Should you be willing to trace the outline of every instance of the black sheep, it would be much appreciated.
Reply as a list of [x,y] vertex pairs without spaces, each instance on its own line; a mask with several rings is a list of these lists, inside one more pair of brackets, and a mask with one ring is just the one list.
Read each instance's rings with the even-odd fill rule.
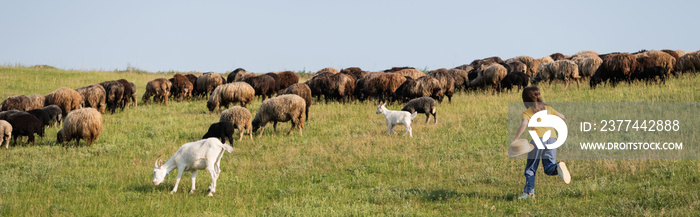
[[428,122],[430,115],[433,115],[434,119],[434,123],[437,123],[436,111],[436,107],[437,103],[436,102],[433,98],[429,97],[419,97],[421,98],[416,98],[411,100],[403,107],[401,111],[406,111],[412,114],[414,112],[427,114],[426,115],[426,119],[425,123],[429,123]]
[[7,120],[13,127],[12,135],[14,144],[17,144],[17,137],[22,136],[28,136],[28,142],[34,144],[34,135],[35,133],[42,137],[44,136],[44,128],[41,121],[33,115],[26,112],[21,112],[16,114],[11,115]]
[[249,84],[254,88],[255,92],[255,96],[262,96],[262,100],[265,100],[267,98],[272,97],[273,93],[276,93],[275,88],[276,90],[276,84],[274,78],[268,75],[260,75],[247,78],[243,81]]
[[49,113],[42,109],[33,109],[35,110],[26,111],[29,113],[33,115],[39,119],[42,123],[42,127],[45,127],[49,125],[51,120]]
[[648,67],[643,70],[643,71],[636,73],[632,75],[634,80],[638,80],[640,81],[644,80],[649,85],[652,81],[656,83],[657,81],[657,76],[664,85],[665,83],[666,77],[666,73],[667,69],[665,67],[661,66],[655,66],[653,67]]
[[217,138],[223,143],[225,143],[227,138],[229,142],[229,143],[233,145],[233,139],[232,134],[234,133],[235,127],[231,122],[225,121],[223,122],[218,122],[210,125],[209,129],[208,130],[202,138],[203,139],[209,138],[212,137]]
[[42,110],[46,111],[49,116],[51,122],[52,120],[55,126],[57,123],[59,126],[62,122],[62,118],[63,119],[62,115],[62,111],[59,106],[53,105],[48,105],[50,106],[45,106]]
[[507,74],[501,82],[498,88],[498,92],[503,91],[503,89],[507,89],[508,91],[512,90],[513,85],[514,86],[518,86],[518,91],[520,91],[520,89],[528,86],[530,80],[530,76],[529,76],[523,72],[517,71]]
[[[106,81],[99,84],[105,89],[106,95],[106,99],[107,109],[113,114],[116,110],[116,109],[121,107],[123,111],[122,103],[125,91],[125,87],[120,82],[116,81]],[[126,96],[129,97],[131,96]]]

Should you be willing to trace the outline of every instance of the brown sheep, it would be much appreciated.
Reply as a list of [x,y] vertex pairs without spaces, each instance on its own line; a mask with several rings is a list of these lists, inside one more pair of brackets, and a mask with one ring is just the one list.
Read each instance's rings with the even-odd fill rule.
[[339,72],[341,73],[349,75],[356,81],[360,79],[361,78],[365,77],[368,73],[367,71],[363,71],[361,68],[357,67],[352,67],[344,69],[343,69]]
[[70,88],[65,87],[61,87],[45,96],[45,105],[55,105],[59,106],[62,110],[62,115],[65,116],[73,110],[78,109],[82,107],[84,102],[83,97],[76,91]]
[[375,97],[381,101],[387,100],[398,88],[406,79],[405,77],[399,74],[395,73],[381,73],[375,76],[371,74],[367,76],[372,76],[364,85],[366,96],[370,96]]
[[285,94],[287,95],[282,95],[268,99],[262,102],[252,122],[253,132],[255,132],[260,129],[259,137],[261,137],[265,127],[268,122],[273,122],[273,128],[276,133],[276,128],[277,122],[285,122],[290,121],[292,122],[292,126],[287,134],[288,136],[294,128],[298,127],[300,136],[302,133],[304,126],[305,107],[306,108],[304,99],[295,94]]
[[303,98],[306,104],[305,117],[306,115],[306,121],[308,121],[310,108],[312,104],[312,97],[311,90],[307,84],[301,83],[296,83],[298,84],[294,84],[279,92],[279,95],[290,94],[295,94]]
[[340,72],[334,68],[330,67],[326,67],[328,68],[319,69],[321,70],[317,71],[317,73],[328,72],[334,74],[336,74]]
[[[451,104],[451,99],[453,95],[455,87],[454,84],[455,83],[454,79],[447,69],[443,68],[438,69],[430,71],[427,75],[436,78],[440,83],[443,94],[448,97],[448,100]],[[438,102],[441,103],[443,99],[438,99]]]
[[[550,63],[555,61],[549,56],[544,56],[546,57],[543,57],[539,59],[540,63],[540,65]],[[526,71],[521,71],[524,72]]]
[[170,92],[172,86],[171,82],[164,78],[157,78],[152,80],[147,83],[146,90],[142,97],[142,102],[147,105],[152,95],[154,102],[162,101],[164,105],[167,105],[168,99],[171,93]]
[[45,97],[42,95],[38,94],[34,94],[30,96],[29,95],[30,102],[31,100],[31,105],[29,109],[27,110],[40,109],[44,107]]
[[636,59],[633,54],[627,53],[612,53],[603,55],[603,62],[596,73],[591,77],[590,83],[592,88],[596,87],[598,83],[609,80],[614,87],[619,81],[625,80],[631,84],[631,75],[636,69],[637,64]]
[[294,84],[298,83],[299,79],[299,78],[294,72],[290,71],[282,71],[284,72],[280,72],[276,73],[278,74],[280,78],[280,82],[278,82],[279,87],[277,88],[280,90],[284,89]]
[[508,63],[514,61],[519,61],[525,64],[526,64],[527,68],[526,74],[532,77],[533,76],[537,74],[539,67],[541,63],[540,60],[527,56],[519,56],[507,60],[504,62]]
[[87,86],[76,89],[77,92],[80,93],[84,100],[84,107],[90,107],[94,108],[104,115],[106,107],[106,91],[101,85],[97,84],[92,84]]
[[317,74],[306,82],[304,83],[309,86],[312,96],[316,96],[319,101],[322,94],[325,99],[326,103],[330,100],[336,100],[342,102],[346,102],[351,95],[354,91],[355,87],[355,82],[350,75],[339,73],[322,72]]
[[228,75],[226,81],[227,79],[227,83],[231,83],[243,80],[245,75],[249,74],[245,69],[241,68],[237,68]]
[[507,69],[503,65],[499,64],[494,64],[483,70],[478,72],[478,76],[473,80],[469,84],[471,88],[480,87],[492,86],[494,93],[498,88],[498,86],[507,74]]
[[681,57],[687,53],[688,52],[686,52],[682,50],[675,50],[676,54],[677,53],[679,57]]
[[553,61],[562,60],[566,60],[565,54],[564,56],[562,53],[554,53],[549,56]]
[[197,93],[201,96],[205,97],[213,91],[217,86],[221,85],[225,82],[224,81],[221,75],[217,74],[218,73],[209,72],[199,76],[196,82],[196,85],[194,85],[197,89]]
[[[656,65],[655,66],[661,66],[667,69],[666,74],[667,76],[671,75],[672,71],[673,71],[675,66],[676,60],[672,55],[662,51],[650,50],[652,51],[648,51],[641,53],[640,53],[635,56],[647,56],[653,59],[654,59]],[[647,68],[641,68],[643,69],[639,69],[636,71],[642,71]]]
[[255,91],[255,96],[261,96],[263,101],[267,98],[272,96],[276,91],[275,90],[277,85],[274,78],[268,75],[262,74],[257,76],[249,77],[245,78],[243,81],[253,87]]
[[694,52],[689,52],[681,56],[679,60],[679,64],[678,69],[680,73],[693,72],[697,72],[700,68],[700,51],[696,51]]
[[98,139],[103,127],[102,116],[95,108],[83,108],[70,112],[66,118],[63,127],[57,134],[57,143],[63,143],[64,141],[68,143],[75,139],[77,146],[82,138],[87,141],[88,147],[90,147],[95,140]]
[[415,80],[408,77],[404,83],[395,91],[394,95],[393,100],[399,100],[403,102],[416,98],[423,97],[431,97],[440,101],[443,99],[443,95],[442,86],[440,82],[435,78],[431,76],[424,76],[420,78]]
[[473,66],[466,64],[459,66],[454,68],[454,69],[458,69],[463,70],[467,72],[471,71],[475,68]]
[[219,112],[221,106],[228,108],[229,104],[232,103],[240,102],[241,106],[247,108],[247,104],[251,103],[255,95],[255,91],[252,86],[247,83],[243,82],[234,82],[218,86],[212,93],[209,98],[207,102],[207,107],[209,111],[213,111],[216,109],[217,113]]
[[414,68],[403,68],[403,69],[396,71],[394,71],[392,72],[397,73],[403,76],[407,76],[412,78],[413,79],[417,79],[421,77],[426,75],[425,73],[421,71]]
[[454,84],[455,90],[465,90],[468,85],[469,81],[468,75],[468,71],[463,70],[459,69],[448,69],[448,73],[451,74],[454,80]]
[[10,123],[4,120],[0,120],[0,146],[1,148],[3,144],[7,150],[9,147],[9,143],[12,133],[12,127]]
[[28,97],[24,95],[19,95],[15,96],[12,96],[5,99],[0,105],[1,108],[0,111],[17,110],[22,111],[26,111],[30,110],[33,106],[32,100]]
[[112,115],[114,113],[119,106],[119,104],[122,100],[124,92],[124,88],[125,88],[120,82],[114,81],[106,81],[99,84],[105,89],[106,95],[106,101],[107,109],[111,111]]
[[486,65],[487,66],[493,64],[500,64],[505,62],[499,57],[495,56],[493,57],[491,57],[482,59],[478,59],[471,62],[470,65],[475,69],[484,69],[487,67],[482,67],[482,65]]
[[120,104],[120,108],[123,110],[125,107],[130,105],[135,107],[137,106],[136,97],[136,90],[134,86],[132,86],[130,82],[125,79],[118,79],[120,80],[115,80],[124,86],[124,91],[122,100]]
[[593,56],[577,56],[572,59],[572,61],[573,61],[577,64],[579,72],[579,76],[584,77],[590,77],[595,73],[602,63],[603,61],[601,58],[596,55],[591,55]]
[[556,79],[565,81],[565,85],[564,89],[568,89],[569,81],[572,79],[576,81],[578,87],[580,88],[580,84],[579,81],[581,77],[579,76],[578,65],[574,61],[568,60],[559,60],[548,64],[542,65],[538,73],[532,80],[533,85],[537,85],[539,82],[548,80],[550,85]]
[[503,65],[507,70],[508,73],[519,72],[527,72],[527,65],[519,61],[510,61],[508,62],[507,62]]
[[277,73],[271,72],[263,74],[269,76],[273,78],[275,82],[275,85],[273,87],[273,92],[276,93],[277,93],[280,89],[281,91],[279,82],[281,82],[280,77]]
[[581,57],[590,57],[594,56],[598,57],[599,55],[600,54],[596,52],[591,50],[584,50],[586,51],[581,51],[576,53],[574,56]]
[[187,78],[193,86],[192,93],[191,95],[193,96],[197,95],[196,89],[197,91],[196,84],[196,83],[198,76],[197,76],[193,74],[186,74],[185,77],[187,77]]
[[219,122],[229,122],[233,124],[239,131],[239,137],[238,141],[241,141],[244,133],[248,133],[251,141],[253,141],[252,124],[252,114],[245,108],[238,106],[233,106],[232,108],[222,111]]
[[177,100],[179,102],[186,98],[188,98],[188,99],[192,97],[193,85],[187,77],[180,74],[176,74],[169,80],[172,84],[171,93]]

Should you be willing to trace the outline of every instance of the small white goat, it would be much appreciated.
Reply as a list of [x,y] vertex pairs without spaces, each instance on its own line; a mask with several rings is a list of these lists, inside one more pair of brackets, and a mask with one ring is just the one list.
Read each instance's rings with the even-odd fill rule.
[[202,140],[184,144],[179,149],[165,164],[158,158],[155,164],[153,184],[158,185],[163,182],[166,175],[171,171],[177,168],[178,172],[174,188],[170,193],[172,194],[176,192],[182,175],[185,170],[191,172],[192,187],[190,193],[194,193],[195,189],[195,181],[197,170],[202,170],[206,169],[211,175],[211,183],[209,187],[210,192],[208,196],[213,196],[216,186],[216,181],[220,172],[220,160],[225,151],[231,153],[234,149],[231,145],[224,144],[216,138],[210,138]]
[[377,107],[376,115],[382,113],[385,117],[388,125],[388,129],[387,134],[390,135],[392,131],[393,133],[398,134],[392,129],[397,125],[405,125],[406,129],[403,135],[405,136],[406,133],[409,133],[409,136],[412,137],[412,131],[411,124],[412,120],[417,116],[417,111],[412,114],[406,111],[397,111],[389,110],[385,107],[386,103],[383,103]]

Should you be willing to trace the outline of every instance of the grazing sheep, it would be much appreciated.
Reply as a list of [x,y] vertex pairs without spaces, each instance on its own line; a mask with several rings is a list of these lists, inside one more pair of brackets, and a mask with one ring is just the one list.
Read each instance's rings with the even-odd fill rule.
[[276,83],[274,78],[270,76],[262,74],[244,79],[243,81],[251,85],[255,91],[255,96],[261,96],[263,101],[264,100],[272,96],[276,91]]
[[280,89],[280,85],[279,82],[281,82],[280,77],[277,73],[270,72],[270,73],[263,74],[269,76],[273,78],[275,82],[275,84],[272,89],[273,93],[277,93]]
[[392,99],[394,101],[398,100],[404,102],[414,98],[425,97],[431,97],[440,101],[443,99],[443,95],[442,86],[440,82],[435,78],[431,76],[424,76],[416,80],[407,77],[405,82],[394,92]]
[[498,88],[498,86],[507,74],[507,69],[503,65],[499,64],[494,64],[483,70],[478,72],[478,76],[469,83],[470,87],[474,88],[478,87],[485,88],[492,85],[494,93]]
[[76,146],[79,144],[81,139],[86,140],[89,148],[95,140],[98,139],[103,127],[103,120],[100,112],[93,108],[82,108],[69,113],[66,119],[62,129],[57,132],[57,143],[62,143],[64,142],[69,143],[75,139],[76,141]]
[[599,57],[597,55],[585,56],[581,55],[583,56],[577,56],[572,59],[572,61],[573,61],[577,64],[579,72],[579,76],[584,77],[591,77],[597,70],[600,66],[602,64],[603,60]]
[[222,111],[219,122],[229,122],[239,130],[239,137],[238,141],[241,141],[244,133],[248,133],[251,141],[253,141],[252,132],[252,114],[245,108],[237,106],[233,106],[232,108]]
[[249,74],[245,69],[241,68],[238,68],[234,70],[227,76],[227,83],[231,83],[239,81],[241,81],[244,79],[245,75]]
[[188,74],[184,75],[190,82],[192,84],[193,88],[190,95],[195,96],[199,94],[195,91],[197,90],[196,83],[198,76],[197,76],[193,74]]
[[365,71],[358,67],[351,67],[349,68],[343,69],[339,72],[341,73],[349,75],[356,81],[361,78],[365,77],[369,72]]
[[[653,67],[648,67],[643,70],[633,74],[632,77],[633,80],[644,81],[648,84],[653,83],[651,82],[657,83],[659,81],[665,84],[665,81],[667,76],[666,71],[667,73],[667,69],[661,66],[651,66]],[[657,76],[660,80],[657,81]]]
[[581,51],[576,53],[574,56],[581,57],[598,57],[599,55],[600,54],[596,52],[591,50],[584,50],[586,51]]
[[7,150],[9,147],[9,143],[12,133],[12,125],[8,122],[4,120],[0,120],[0,148],[3,144]]
[[355,87],[355,82],[350,75],[339,73],[334,74],[326,72],[322,72],[317,74],[313,77],[305,82],[309,87],[313,96],[316,96],[320,102],[320,96],[323,95],[325,99],[326,103],[331,100],[339,101],[345,103],[351,96],[354,91]]
[[600,82],[610,81],[613,86],[617,84],[620,81],[625,80],[631,83],[631,74],[635,71],[637,62],[635,57],[631,54],[627,53],[613,53],[602,55],[603,62],[596,72],[591,78],[590,83],[590,87],[595,88]]
[[[664,49],[665,50],[661,50],[661,51],[666,53],[670,55],[675,59],[674,66],[677,67],[678,67],[678,61],[680,60],[680,56],[676,51],[672,50]],[[674,68],[673,70],[675,71],[676,69]]]
[[103,86],[96,84],[92,84],[87,86],[76,89],[77,92],[80,93],[84,100],[84,107],[91,107],[97,109],[100,113],[104,114],[106,107],[106,92]]
[[78,109],[82,107],[84,102],[83,98],[80,93],[70,88],[62,87],[46,95],[45,100],[45,105],[58,105],[63,111],[62,113],[64,117],[73,110]]
[[158,185],[163,182],[168,173],[175,169],[178,169],[178,174],[173,189],[170,193],[172,194],[176,192],[182,175],[185,171],[191,172],[192,187],[190,193],[191,195],[195,190],[195,181],[197,170],[207,170],[211,176],[211,183],[209,187],[209,192],[208,196],[213,196],[216,190],[216,182],[220,173],[220,161],[225,151],[230,153],[235,149],[231,146],[223,143],[217,139],[210,138],[194,142],[183,144],[178,150],[165,164],[159,159],[156,160],[155,167],[153,173],[154,175],[153,184]]
[[138,106],[136,104],[136,94],[135,96],[136,91],[134,86],[132,86],[130,82],[124,79],[118,79],[120,80],[115,80],[124,86],[124,89],[122,101],[121,100],[120,107],[123,112],[124,108],[130,104],[134,106]]
[[27,111],[27,112],[33,115],[42,122],[42,128],[44,128],[50,124],[51,118],[49,114],[45,111],[42,109],[34,109]]
[[700,69],[700,51],[695,51],[697,52],[688,52],[681,56],[679,60],[678,71],[677,73],[696,72]]
[[537,74],[533,79],[532,77],[532,82],[535,86],[540,82],[549,80],[549,85],[556,79],[565,81],[565,87],[563,88],[567,90],[570,79],[576,80],[577,87],[581,88],[580,87],[579,79],[582,77],[579,76],[578,67],[574,61],[568,60],[560,60],[547,64],[543,65]]
[[[447,69],[443,68],[433,70],[428,73],[428,76],[434,77],[435,78],[439,81],[443,94],[448,97],[448,100],[451,104],[451,99],[453,95],[455,87],[454,83],[455,83],[454,79],[451,73],[449,73]],[[438,99],[438,102],[442,103],[442,99]]]
[[136,106],[137,108],[137,103],[135,99],[137,98],[137,91],[135,83],[131,82],[129,82],[129,83],[133,90],[133,92],[131,96],[132,102],[135,108]]
[[340,72],[334,68],[330,67],[326,67],[328,68],[319,69],[321,70],[317,71],[317,73],[330,72],[328,73],[336,74]]
[[[661,51],[651,50],[652,51],[647,51],[636,55],[637,57],[644,56],[652,58],[654,60],[655,64],[654,66],[661,66],[667,69],[666,75],[671,75],[672,71],[673,70],[675,66],[676,60],[673,56],[665,52]],[[646,66],[639,66],[637,72],[640,72],[647,68]],[[644,68],[639,68],[639,67],[643,67]]]
[[539,69],[541,62],[538,60],[528,56],[519,56],[506,60],[505,63],[509,63],[515,61],[519,61],[527,65],[527,71],[525,71],[526,74],[532,77],[532,76],[536,75]]
[[467,88],[469,81],[468,75],[468,71],[454,68],[455,69],[448,69],[448,73],[453,77],[455,90],[464,90]]
[[223,121],[222,122],[218,122],[210,125],[207,132],[203,135],[202,139],[213,138],[211,137],[219,139],[222,143],[225,143],[228,138],[229,143],[233,145],[233,141],[232,134],[233,134],[235,129],[233,124],[231,122]]
[[0,105],[1,108],[0,111],[17,110],[21,111],[25,111],[29,110],[33,106],[32,101],[30,98],[24,95],[19,95],[15,96],[7,97]]
[[520,72],[515,72],[509,73],[501,80],[500,84],[496,90],[500,92],[504,89],[508,90],[508,91],[512,90],[513,85],[518,87],[517,91],[520,92],[520,89],[528,86],[529,85],[530,77],[526,74],[523,72],[518,71]]
[[299,78],[294,72],[290,71],[282,71],[284,72],[280,72],[276,73],[278,74],[280,78],[280,82],[278,82],[279,87],[277,88],[280,90],[284,89],[294,84],[298,83],[299,79]]
[[204,73],[203,75],[199,76],[196,82],[196,85],[193,86],[197,88],[197,92],[200,96],[205,97],[209,94],[218,86],[223,84],[224,80],[221,75],[220,75],[216,73],[210,72],[208,73]]
[[519,61],[511,61],[504,64],[502,65],[507,69],[507,73],[518,72],[527,72],[527,65]]
[[28,110],[39,109],[44,107],[45,97],[42,95],[38,94],[34,94],[30,96],[29,95],[30,103],[31,101],[30,106],[28,109]]
[[54,105],[48,105],[41,109],[47,112],[48,115],[49,113],[50,121],[55,125],[61,125],[63,120],[62,110],[58,106]]
[[473,66],[466,64],[453,68],[456,69],[463,70],[467,72],[469,72],[473,70],[474,68]]
[[544,56],[546,57],[543,57],[539,59],[540,63],[540,65],[550,63],[555,61],[549,56]]
[[494,56],[495,57],[491,57],[482,59],[478,59],[471,62],[470,64],[474,69],[478,69],[480,70],[484,69],[490,65],[495,64],[500,64],[504,62],[500,57]]
[[564,60],[566,60],[565,54],[564,56],[562,53],[554,53],[549,56],[553,61]]
[[308,121],[309,115],[309,111],[312,104],[312,97],[311,90],[307,84],[301,83],[296,83],[298,84],[294,84],[279,92],[278,95],[289,94],[295,94],[303,98],[306,104],[305,116],[305,120]]
[[417,112],[410,113],[406,111],[397,111],[389,110],[385,107],[386,103],[377,106],[376,114],[383,114],[386,120],[388,126],[387,135],[391,135],[391,133],[398,134],[393,130],[396,125],[404,125],[406,128],[406,130],[402,136],[406,136],[404,135],[409,132],[409,136],[412,137],[412,131],[411,124],[412,120],[417,116]]
[[401,111],[406,111],[412,114],[416,112],[419,113],[423,113],[426,115],[426,119],[425,123],[427,124],[429,120],[430,115],[433,115],[434,119],[434,123],[437,123],[436,110],[436,103],[434,99],[429,97],[419,97],[421,98],[416,98],[411,100],[403,107]]
[[106,95],[105,102],[106,100],[107,109],[113,114],[119,106],[119,103],[122,102],[122,98],[124,97],[124,91],[125,87],[119,82],[115,81],[106,81],[99,84],[105,89]]
[[167,105],[168,99],[170,95],[170,90],[172,86],[171,82],[164,78],[159,78],[152,80],[147,83],[146,90],[142,97],[142,102],[147,105],[152,95],[155,102],[162,101],[164,105]]
[[34,144],[34,135],[35,133],[42,137],[44,136],[44,128],[41,121],[33,115],[26,112],[20,112],[9,116],[6,121],[13,127],[12,133],[12,137],[14,141],[14,144],[17,144],[17,137],[24,136],[28,136],[28,143]]
[[631,76],[633,78],[634,78],[636,73],[640,73],[646,69],[646,68],[650,68],[658,65],[655,59],[648,56],[640,55],[635,55],[637,64],[635,69]]
[[0,120],[7,120],[8,117],[12,115],[17,113],[22,112],[22,111],[14,109],[12,110],[4,111],[0,112]]
[[180,74],[176,74],[169,80],[172,84],[171,91],[172,95],[176,98],[178,102],[182,101],[184,98],[188,98],[188,99],[192,97],[193,85],[187,77]]
[[207,107],[210,111],[214,111],[215,108],[218,114],[221,106],[228,108],[229,104],[232,103],[240,102],[242,107],[247,107],[247,104],[251,103],[255,95],[255,91],[252,86],[247,83],[243,82],[234,82],[218,86],[212,93],[209,98],[207,102]]
[[[365,89],[363,95],[366,96],[371,96],[376,98],[380,100],[385,100],[389,98],[407,78],[399,74],[395,73],[382,73],[370,78],[364,85]],[[367,76],[372,76],[371,74]]]
[[284,122],[291,121],[291,127],[287,135],[291,134],[292,130],[296,127],[298,127],[300,136],[302,134],[302,130],[304,127],[304,123],[305,109],[306,107],[304,99],[297,95],[293,94],[288,94],[286,95],[282,95],[268,99],[262,102],[252,122],[253,132],[255,132],[260,129],[259,137],[261,137],[265,127],[268,122],[273,122],[273,128],[276,133],[276,128],[277,122]]
[[417,79],[421,77],[426,75],[425,73],[421,71],[411,67],[406,67],[408,68],[403,68],[399,70],[395,71],[393,71],[391,72],[397,73],[403,76],[407,76],[412,78],[413,79]]

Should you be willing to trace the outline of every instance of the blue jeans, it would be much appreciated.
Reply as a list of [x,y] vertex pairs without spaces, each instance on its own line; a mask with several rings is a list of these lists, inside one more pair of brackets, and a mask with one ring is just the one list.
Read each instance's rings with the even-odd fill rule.
[[[534,189],[535,187],[535,177],[538,166],[540,159],[542,160],[542,164],[544,168],[544,173],[548,175],[559,175],[556,169],[558,162],[556,162],[556,149],[539,149],[538,150],[533,140],[531,143],[536,148],[528,153],[528,157],[524,174],[526,179],[526,184],[524,188],[524,193],[535,193]],[[545,142],[541,140],[542,138],[539,139],[544,143],[542,144],[551,144],[557,141],[555,138],[551,138]]]

